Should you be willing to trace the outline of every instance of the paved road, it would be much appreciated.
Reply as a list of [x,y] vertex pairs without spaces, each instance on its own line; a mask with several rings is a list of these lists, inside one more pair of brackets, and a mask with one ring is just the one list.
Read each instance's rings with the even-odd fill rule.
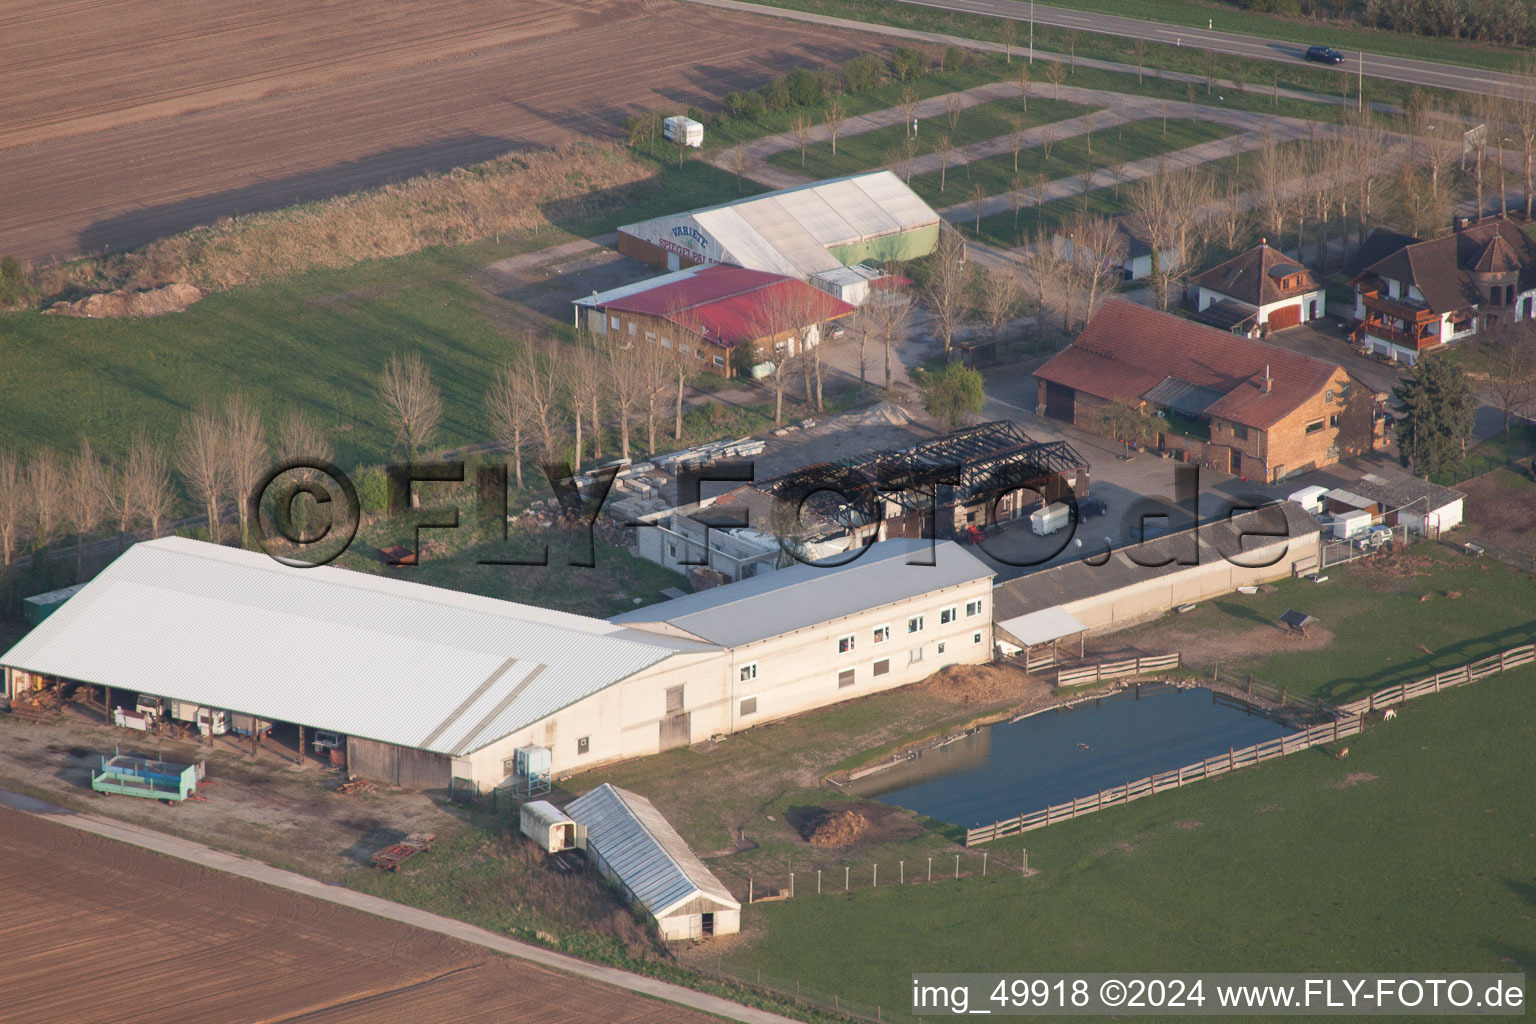
[[[1306,46],[1247,35],[1162,24],[1158,22],[1031,4],[1014,0],[898,0],[909,5],[1028,21],[1032,11],[1035,24],[1068,28],[1164,44],[1193,47],[1212,52],[1255,59],[1290,63],[1301,60]],[[1363,70],[1365,76],[1478,94],[1509,87],[1536,90],[1536,83],[1522,76],[1403,58],[1363,54],[1343,50],[1348,60],[1332,68],[1338,74],[1358,75]],[[1319,41],[1326,42],[1327,29],[1319,28]]]
[[130,823],[69,810],[31,797],[0,790],[0,802],[14,809],[46,817],[59,824],[312,897],[429,930],[554,969],[747,1024],[796,1024],[791,1019],[687,988],[581,960],[449,918],[317,880]]

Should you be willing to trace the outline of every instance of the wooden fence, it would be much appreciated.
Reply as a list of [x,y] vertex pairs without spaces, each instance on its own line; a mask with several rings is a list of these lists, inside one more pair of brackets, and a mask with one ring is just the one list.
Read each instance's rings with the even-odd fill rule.
[[[1525,644],[1418,681],[1385,688],[1363,699],[1330,709],[1317,700],[1252,678],[1232,680],[1230,673],[1225,681],[1244,686],[1248,692],[1281,704],[1297,704],[1341,717],[1296,733],[1192,764],[1032,813],[967,830],[966,847],[1033,830],[1170,789],[1360,733],[1366,713],[1536,662],[1536,644]],[[1221,680],[1219,665],[1213,672],[1213,678]]]
[[1087,685],[1107,680],[1168,670],[1181,666],[1180,654],[1176,652],[1169,654],[1144,656],[1114,661],[1104,662],[1058,671],[1056,687]]
[[1377,691],[1366,698],[1339,706],[1339,710],[1350,715],[1361,715],[1369,711],[1402,703],[1421,696],[1439,692],[1443,689],[1466,684],[1496,674],[1536,662],[1536,644],[1526,644],[1437,674],[1415,682],[1402,684]]
[[1138,799],[1316,746],[1358,734],[1363,729],[1363,719],[1357,715],[1336,720],[1299,732],[1213,757],[1187,766],[1100,791],[1096,794],[992,824],[966,830],[965,845],[970,846],[1034,830],[1061,821],[1079,817],[1110,807],[1122,805]]

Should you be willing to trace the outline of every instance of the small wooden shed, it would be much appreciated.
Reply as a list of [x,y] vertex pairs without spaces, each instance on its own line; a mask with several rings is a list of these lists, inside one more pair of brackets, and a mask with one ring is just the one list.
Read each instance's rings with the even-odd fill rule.
[[553,853],[570,849],[586,849],[587,829],[547,801],[540,800],[524,803],[520,809],[520,831],[534,841],[544,852]]

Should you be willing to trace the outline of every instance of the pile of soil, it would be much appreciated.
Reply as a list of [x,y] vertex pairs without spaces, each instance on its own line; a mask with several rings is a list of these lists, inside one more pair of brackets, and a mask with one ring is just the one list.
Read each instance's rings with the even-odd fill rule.
[[159,288],[136,292],[118,291],[93,294],[76,301],[55,303],[45,312],[59,315],[94,318],[141,316],[152,316],[182,311],[205,296],[204,291],[190,284],[176,283]]
[[840,847],[849,845],[869,831],[869,821],[862,813],[852,810],[842,810],[823,815],[810,831],[806,838],[813,846],[824,847]]
[[950,665],[913,687],[918,691],[932,694],[952,703],[963,704],[990,704],[1002,702],[1022,702],[1039,697],[1049,697],[1050,685],[1044,680],[1030,676],[1017,666],[1009,664],[984,664],[980,665]]
[[813,846],[824,848],[840,848],[852,845],[911,839],[922,832],[922,827],[911,815],[893,807],[871,801],[861,801],[832,808],[809,808],[799,818],[797,825],[802,837]]

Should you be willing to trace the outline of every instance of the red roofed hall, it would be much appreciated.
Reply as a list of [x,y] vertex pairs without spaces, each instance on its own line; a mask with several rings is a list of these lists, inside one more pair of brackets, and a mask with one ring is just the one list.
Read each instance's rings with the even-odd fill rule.
[[731,372],[731,350],[745,348],[754,360],[780,360],[819,343],[821,326],[853,314],[857,308],[803,281],[784,275],[721,264],[704,264],[576,300],[576,326],[611,339],[642,340],[696,359],[701,367],[724,373]]
[[[1379,397],[1336,364],[1224,332],[1122,300],[1107,303],[1073,343],[1035,371],[1039,413],[1101,433],[1114,433],[1105,423],[1107,409],[1118,404],[1162,415],[1170,422],[1159,433],[1157,444],[1177,457],[1249,479],[1269,482],[1373,450],[1381,441],[1383,429]],[[1173,422],[1193,425],[1185,433],[1174,430]]]

